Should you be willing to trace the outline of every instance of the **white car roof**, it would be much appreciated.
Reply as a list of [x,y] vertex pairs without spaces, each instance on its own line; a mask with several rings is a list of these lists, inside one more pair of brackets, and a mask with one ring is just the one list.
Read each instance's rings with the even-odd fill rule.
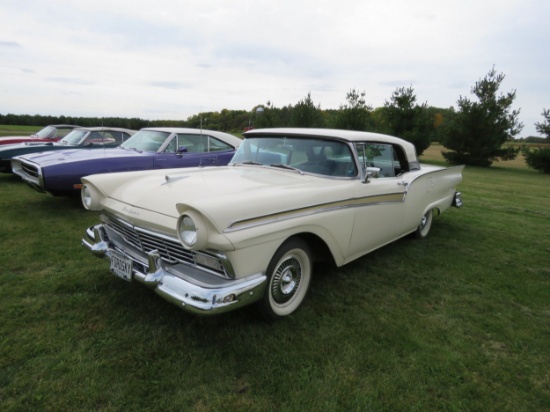
[[203,134],[211,136],[216,138],[237,148],[243,140],[228,133],[223,132],[204,129],[187,128],[179,127],[146,127],[139,130],[150,130],[164,132],[168,133],[191,134]]
[[405,151],[409,161],[417,161],[416,150],[413,144],[400,138],[388,135],[370,132],[347,130],[316,128],[269,128],[265,129],[253,129],[242,134],[244,137],[276,135],[289,135],[316,138],[314,137],[331,138],[345,140],[351,142],[362,142],[369,141],[381,143],[396,144],[402,146]]

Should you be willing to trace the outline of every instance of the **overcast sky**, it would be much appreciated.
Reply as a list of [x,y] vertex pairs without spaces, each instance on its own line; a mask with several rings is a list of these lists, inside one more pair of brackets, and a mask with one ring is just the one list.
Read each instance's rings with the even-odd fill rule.
[[520,120],[525,124],[520,136],[537,135],[534,123],[543,121],[542,110],[550,108],[550,2],[543,0],[198,0],[0,0],[0,113],[84,116],[139,117],[145,119],[185,119],[202,111],[220,111],[225,108],[249,110],[270,100],[277,107],[296,104],[310,92],[313,101],[324,109],[336,109],[345,102],[349,89],[365,91],[367,103],[375,107],[383,106],[397,87],[413,87],[419,103],[440,107],[455,107],[460,95],[475,100],[470,88],[494,67],[506,75],[500,92],[517,91],[513,109],[521,109]]

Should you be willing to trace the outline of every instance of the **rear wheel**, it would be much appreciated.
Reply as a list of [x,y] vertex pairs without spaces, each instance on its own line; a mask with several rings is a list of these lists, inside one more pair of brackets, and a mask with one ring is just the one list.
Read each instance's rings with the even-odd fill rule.
[[284,243],[277,251],[274,255],[268,267],[267,272],[268,282],[266,290],[262,299],[259,303],[259,308],[263,317],[269,320],[275,320],[293,313],[302,303],[307,293],[311,279],[312,267],[311,253],[306,242],[300,239],[294,238]]
[[415,234],[418,239],[422,239],[426,237],[428,234],[431,228],[433,219],[433,209],[430,209],[422,218],[420,224],[417,228]]

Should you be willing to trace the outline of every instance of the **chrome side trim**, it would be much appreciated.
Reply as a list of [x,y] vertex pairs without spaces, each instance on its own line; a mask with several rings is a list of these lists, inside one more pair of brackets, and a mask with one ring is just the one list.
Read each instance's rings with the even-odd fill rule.
[[358,198],[349,199],[317,205],[265,215],[233,222],[223,232],[228,233],[253,227],[314,214],[322,213],[347,208],[369,206],[390,203],[400,203],[404,202],[406,192],[398,192],[389,194],[369,196]]

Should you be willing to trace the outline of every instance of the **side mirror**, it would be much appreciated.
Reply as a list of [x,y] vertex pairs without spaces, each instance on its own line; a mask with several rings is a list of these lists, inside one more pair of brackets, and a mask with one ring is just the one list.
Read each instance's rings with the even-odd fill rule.
[[381,170],[381,168],[375,167],[366,167],[365,170],[365,178],[363,182],[364,183],[369,183],[369,179],[370,177],[374,177],[374,178],[378,177]]
[[188,152],[188,148],[186,146],[182,146],[178,148],[176,153],[179,154],[187,153]]

